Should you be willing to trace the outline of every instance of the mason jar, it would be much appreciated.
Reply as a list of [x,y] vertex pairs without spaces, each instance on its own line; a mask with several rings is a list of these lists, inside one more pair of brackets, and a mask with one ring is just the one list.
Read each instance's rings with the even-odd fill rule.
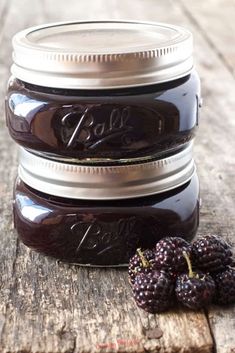
[[199,217],[199,191],[198,180],[192,154],[192,147],[198,123],[198,111],[200,104],[200,81],[193,64],[193,46],[191,33],[183,28],[169,24],[125,21],[88,21],[57,23],[30,28],[16,34],[13,39],[13,63],[6,96],[6,120],[10,135],[20,147],[19,173],[14,190],[14,223],[20,237],[25,244],[43,253],[60,259],[85,265],[106,266],[126,265],[130,257],[138,247],[151,247],[161,238],[167,236],[180,236],[190,240],[196,233]]
[[143,163],[117,166],[85,166],[54,161],[33,154],[23,149],[20,150],[20,159],[19,176],[16,181],[14,193],[14,223],[20,238],[26,245],[38,251],[61,260],[83,265],[104,266],[117,266],[126,265],[129,259],[135,252],[137,248],[152,248],[160,238],[168,236],[179,236],[189,241],[196,235],[199,219],[199,185],[194,162],[192,158],[192,143],[180,152],[163,159]]
[[101,161],[105,163],[135,159],[157,158],[167,152],[173,153],[193,139],[198,123],[198,109],[200,102],[200,83],[198,75],[193,67],[192,50],[192,34],[185,29],[171,25],[116,21],[97,22],[67,23],[31,28],[17,34],[13,40],[14,51],[13,56],[12,76],[9,82],[6,103],[7,124],[12,138],[25,148],[49,155],[55,158],[78,159],[82,162]]

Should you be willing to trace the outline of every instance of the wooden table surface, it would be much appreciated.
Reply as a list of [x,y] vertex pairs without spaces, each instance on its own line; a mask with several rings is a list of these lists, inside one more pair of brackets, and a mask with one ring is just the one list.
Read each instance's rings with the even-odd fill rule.
[[201,185],[202,206],[199,234],[217,233],[234,244],[235,206],[235,50],[235,1],[231,0],[124,0],[0,0],[0,192],[0,353],[17,353],[122,352],[159,352],[163,353],[184,352],[204,352],[235,353],[235,307],[221,308],[213,306],[207,311],[194,312],[180,308],[160,315],[149,315],[138,309],[132,299],[126,270],[90,269],[59,263],[29,250],[17,240],[16,233],[13,228],[11,203],[13,182],[17,172],[17,146],[9,139],[4,120],[4,93],[11,63],[11,38],[14,33],[29,26],[53,21],[83,19],[135,19],[167,22],[186,26],[193,32],[195,41],[195,60],[201,79],[204,102],[200,120],[200,126],[195,145],[195,154]]

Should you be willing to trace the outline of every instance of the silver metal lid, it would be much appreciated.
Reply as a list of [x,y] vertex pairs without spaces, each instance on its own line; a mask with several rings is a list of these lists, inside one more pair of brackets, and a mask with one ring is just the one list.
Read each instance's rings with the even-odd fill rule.
[[192,156],[192,143],[190,143],[187,148],[176,154],[163,159],[140,164],[113,166],[88,166],[64,163],[40,157],[20,147],[20,155],[19,176],[29,186],[37,190],[48,194],[67,198],[95,200],[124,199],[150,195],[170,190],[179,186],[190,180],[195,170],[195,165]]
[[13,38],[13,61],[12,72],[14,76],[29,83],[50,87],[77,89],[95,89],[118,88],[151,84],[172,80],[187,75],[193,68],[192,51],[192,34],[183,28],[176,26],[161,23],[118,21],[91,21],[89,22],[68,22],[51,24],[29,28],[16,34]]

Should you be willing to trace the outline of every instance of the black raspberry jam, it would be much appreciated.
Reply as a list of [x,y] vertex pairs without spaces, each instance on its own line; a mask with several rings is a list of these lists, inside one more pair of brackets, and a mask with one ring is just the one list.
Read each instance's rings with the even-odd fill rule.
[[150,248],[162,237],[176,235],[191,240],[196,233],[199,220],[199,189],[198,180],[196,173],[189,182],[173,190],[150,196],[124,200],[95,201],[75,200],[53,196],[34,190],[19,179],[16,181],[14,197],[14,222],[20,238],[24,244],[44,254],[69,262],[89,265],[114,266],[127,264],[130,257],[134,254],[137,247]]
[[199,218],[199,192],[198,179],[192,155],[192,146],[198,123],[198,108],[200,104],[200,81],[193,64],[192,49],[192,34],[184,28],[168,24],[124,21],[86,21],[51,24],[30,28],[16,34],[13,39],[13,63],[6,98],[6,120],[10,135],[20,147],[18,175],[14,190],[14,223],[20,239],[28,246],[44,254],[61,260],[84,265],[103,266],[119,266],[127,264],[137,247],[150,248],[161,238],[168,236],[179,236],[189,240],[196,234]]
[[79,90],[49,88],[33,85],[13,78],[9,83],[6,105],[7,124],[11,137],[19,144],[27,148],[56,155],[84,159],[126,159],[147,157],[177,150],[187,143],[194,137],[198,119],[198,109],[200,93],[200,82],[197,74],[194,70],[192,73],[176,80],[154,85],[112,90]]

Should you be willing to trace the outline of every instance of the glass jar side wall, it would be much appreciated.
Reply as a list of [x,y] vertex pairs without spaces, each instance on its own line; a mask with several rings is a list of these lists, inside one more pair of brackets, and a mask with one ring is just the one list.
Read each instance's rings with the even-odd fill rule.
[[108,201],[92,201],[64,199],[44,194],[31,189],[18,178],[15,185],[14,198],[14,224],[20,238],[24,244],[42,253],[64,261],[86,265],[99,266],[118,266],[127,264],[137,247],[150,248],[161,238],[168,236],[180,236],[191,241],[196,233],[199,221],[199,187],[198,178],[196,173],[191,180],[184,185],[175,189],[161,194],[133,199]]
[[141,158],[175,150],[189,141],[194,137],[196,127],[198,123],[198,105],[200,97],[200,82],[197,74],[194,70],[190,75],[174,81],[149,86],[112,90],[66,90],[42,87],[29,84],[14,78],[10,80],[6,102],[6,113],[8,129],[13,139],[18,143],[26,148],[47,153],[53,156],[64,156],[68,158],[91,159],[110,159],[115,160],[120,159]]

